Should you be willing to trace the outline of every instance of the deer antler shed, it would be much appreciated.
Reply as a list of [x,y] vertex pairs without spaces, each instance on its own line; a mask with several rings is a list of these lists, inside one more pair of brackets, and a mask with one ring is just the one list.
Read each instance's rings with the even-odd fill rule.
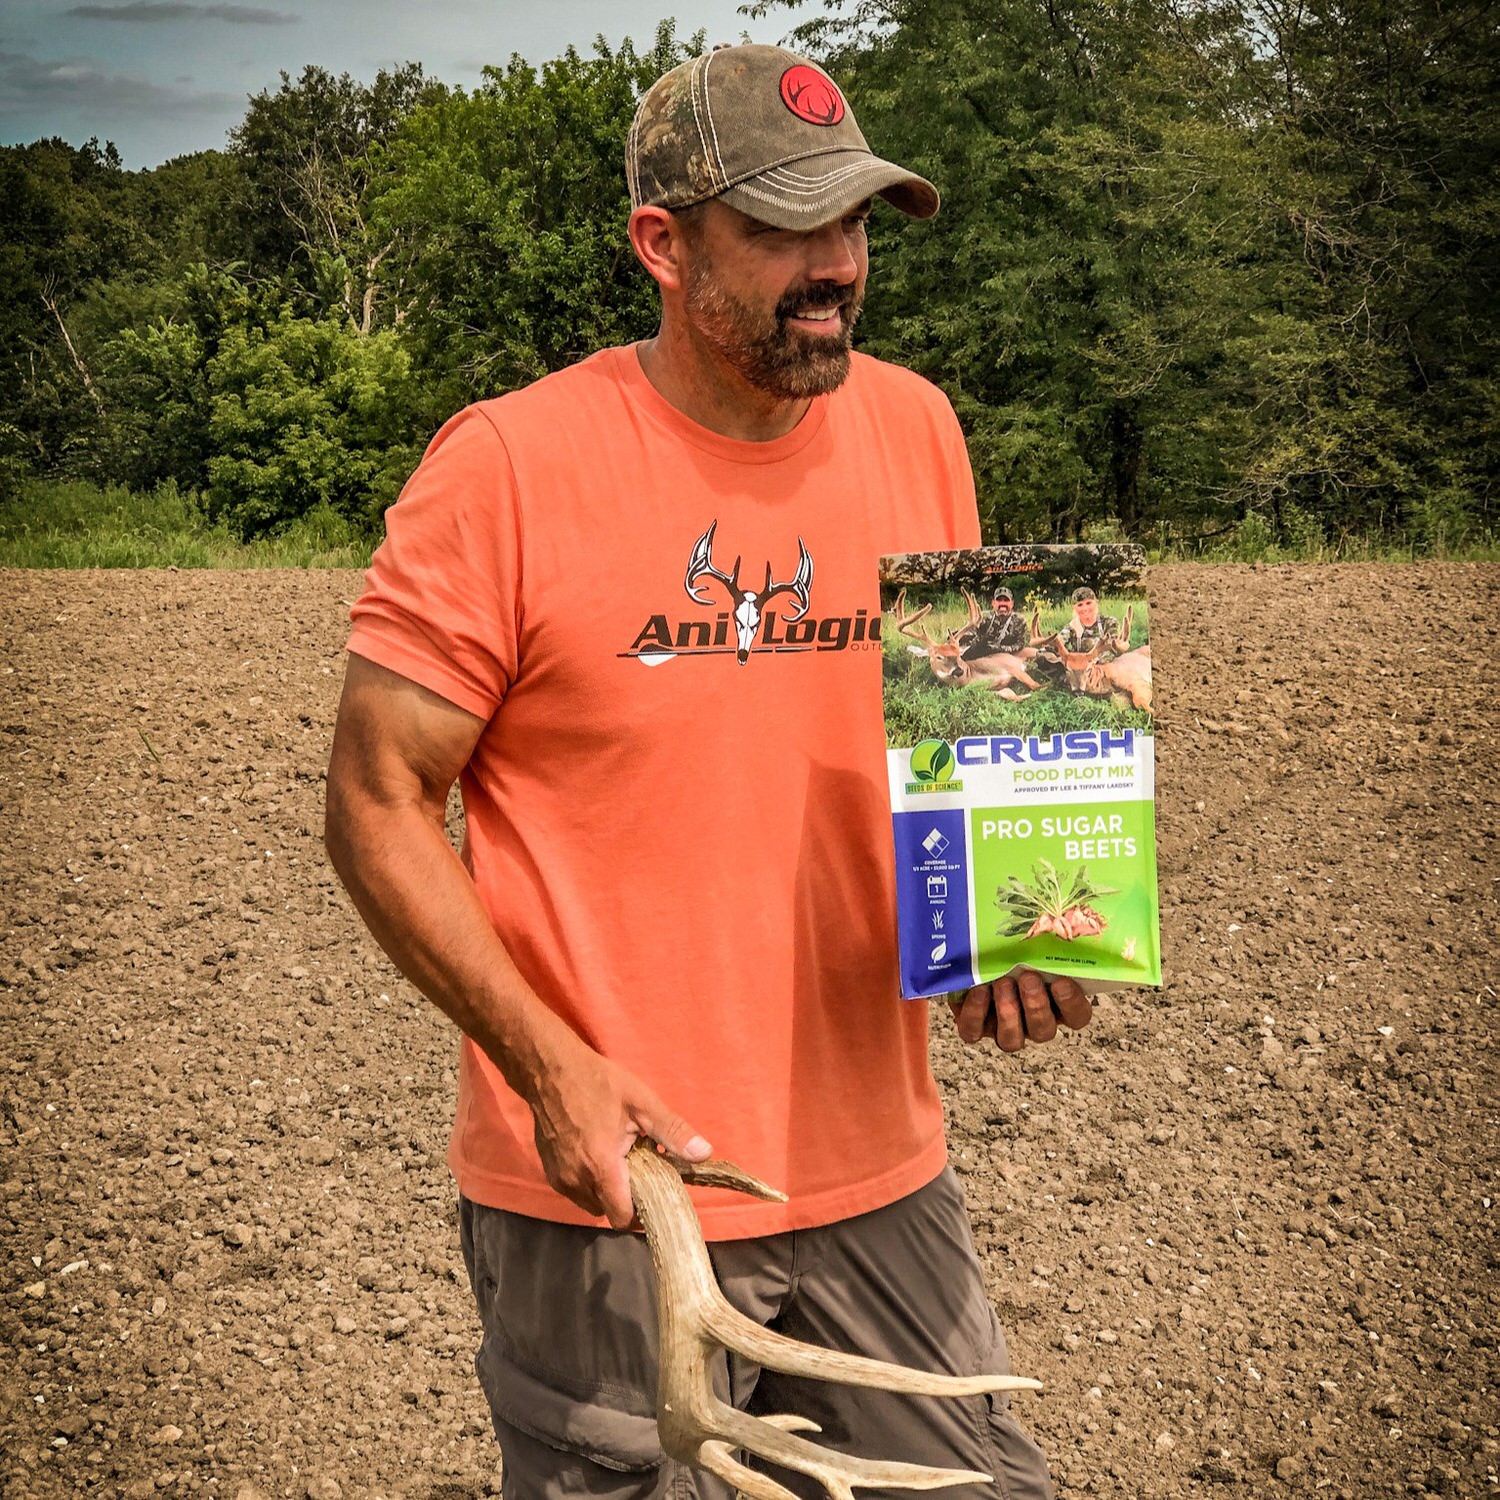
[[734,1457],[739,1449],[815,1479],[834,1500],[853,1500],[854,1487],[928,1489],[961,1483],[988,1483],[991,1475],[838,1454],[795,1435],[800,1431],[818,1432],[817,1424],[794,1415],[754,1417],[725,1403],[713,1391],[709,1362],[718,1348],[736,1352],[764,1367],[786,1374],[921,1395],[956,1396],[1042,1388],[1034,1379],[1001,1375],[945,1376],[801,1343],[764,1327],[732,1308],[718,1287],[685,1182],[737,1190],[768,1201],[785,1201],[785,1195],[724,1160],[690,1163],[662,1154],[651,1141],[640,1141],[627,1157],[633,1199],[650,1248],[655,1273],[660,1332],[660,1367],[657,1420],[662,1448],[670,1457],[718,1475],[755,1500],[798,1500],[789,1489]]

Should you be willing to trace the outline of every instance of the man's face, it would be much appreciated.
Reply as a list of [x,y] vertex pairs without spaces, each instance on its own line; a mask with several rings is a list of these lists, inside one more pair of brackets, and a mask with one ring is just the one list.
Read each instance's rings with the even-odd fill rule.
[[1009,598],[1001,596],[992,601],[992,608],[995,614],[1002,617],[1009,615],[1013,608],[1013,601]]
[[1080,623],[1086,627],[1092,626],[1098,619],[1098,604],[1096,599],[1085,599],[1079,601],[1075,607],[1075,612]]
[[865,226],[870,204],[863,203],[846,216],[809,232],[781,230],[757,221],[719,202],[709,202],[688,228],[683,307],[691,324],[747,382],[780,399],[804,399],[835,390],[848,375],[853,328],[860,312],[868,266]]

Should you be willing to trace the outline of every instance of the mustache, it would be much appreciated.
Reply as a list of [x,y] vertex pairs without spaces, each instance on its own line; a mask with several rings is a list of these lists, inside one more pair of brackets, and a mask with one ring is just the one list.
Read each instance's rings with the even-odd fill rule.
[[843,307],[852,305],[854,300],[854,286],[830,281],[812,282],[784,295],[776,304],[775,315],[780,322],[795,316],[803,308],[820,309],[830,307]]

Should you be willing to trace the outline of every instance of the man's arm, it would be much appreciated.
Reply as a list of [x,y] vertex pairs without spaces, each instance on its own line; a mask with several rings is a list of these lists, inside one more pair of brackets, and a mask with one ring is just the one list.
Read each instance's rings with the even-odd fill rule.
[[353,654],[348,664],[328,775],[325,840],[332,863],[373,935],[402,972],[482,1049],[533,1112],[537,1148],[551,1185],[590,1214],[604,1214],[615,1228],[626,1228],[634,1218],[625,1155],[637,1137],[647,1134],[689,1160],[708,1156],[709,1147],[642,1082],[589,1047],[526,984],[489,922],[471,879],[444,832],[446,797],[485,727],[483,720],[396,673]]

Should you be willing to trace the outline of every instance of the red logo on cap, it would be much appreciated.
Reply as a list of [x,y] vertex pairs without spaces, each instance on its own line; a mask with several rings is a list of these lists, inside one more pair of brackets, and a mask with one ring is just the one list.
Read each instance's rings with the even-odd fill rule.
[[810,65],[799,64],[787,69],[780,81],[780,94],[783,101],[793,114],[807,123],[824,126],[834,126],[844,118],[845,106],[842,96],[831,80]]

